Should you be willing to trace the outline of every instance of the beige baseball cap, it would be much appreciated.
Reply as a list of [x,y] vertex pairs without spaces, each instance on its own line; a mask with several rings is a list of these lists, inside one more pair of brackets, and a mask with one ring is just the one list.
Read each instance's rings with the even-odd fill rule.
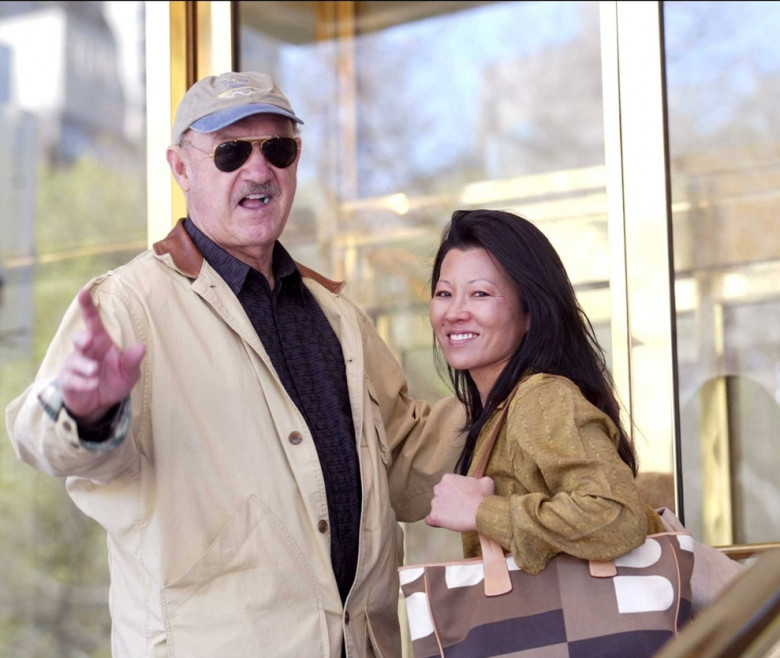
[[257,72],[227,72],[216,76],[208,76],[199,80],[186,92],[177,109],[173,125],[172,144],[178,144],[183,133],[189,129],[203,133],[210,133],[221,129],[249,116],[264,113],[270,113],[284,116],[299,124],[303,124],[302,120],[296,116],[288,100],[279,88],[271,75]]

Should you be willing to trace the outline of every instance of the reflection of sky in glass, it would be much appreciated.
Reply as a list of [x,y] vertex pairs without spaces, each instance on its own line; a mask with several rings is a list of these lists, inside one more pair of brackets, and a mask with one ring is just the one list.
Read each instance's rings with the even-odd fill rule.
[[[664,2],[666,52],[669,66],[674,68],[675,84],[701,84],[712,83],[726,66],[733,72],[755,67],[761,73],[771,73],[780,70],[780,49],[778,45],[778,22],[780,18],[780,2],[705,2],[696,1],[692,2]],[[749,51],[750,57],[749,61],[744,58]]]
[[[454,114],[452,108],[456,105],[459,115],[465,109],[472,112],[478,107],[471,101],[479,92],[482,70],[489,66],[529,56],[576,37],[580,26],[577,14],[555,2],[530,3],[522,2],[506,2],[419,21],[399,26],[361,38],[358,48],[368,50],[378,62],[381,58],[397,59],[399,51],[405,55],[402,61],[406,68],[398,72],[398,78],[386,82],[409,91],[409,110],[426,112],[437,118]],[[448,84],[436,87],[442,92],[433,96],[429,95],[431,73],[438,84],[444,79]],[[405,50],[411,45],[415,46],[413,51]],[[450,132],[455,127],[444,126]],[[357,65],[362,68],[359,56]]]
[[[664,24],[670,111],[686,128],[680,131],[679,140],[726,129],[733,123],[744,121],[746,104],[755,112],[761,107],[777,106],[780,90],[777,78],[780,73],[780,48],[777,43],[780,32],[780,2],[702,2],[664,2]],[[692,123],[698,129],[691,133]],[[773,86],[767,85],[775,77]]]
[[[483,148],[479,134],[486,70],[546,52],[581,36],[582,25],[581,8],[591,3],[531,2],[502,2],[404,24],[360,36],[355,43],[359,171],[366,176],[361,182],[361,195],[396,189],[420,178],[463,166],[463,162]],[[319,116],[312,101],[312,87],[322,87],[325,81],[332,81],[332,61],[323,56],[323,44],[285,47],[280,59],[289,97],[308,99],[300,111],[306,122],[304,133],[309,150],[327,148],[333,117]],[[534,122],[518,115],[517,125],[506,128],[516,135],[534,133]],[[307,167],[305,158],[301,164],[301,176],[305,177]]]

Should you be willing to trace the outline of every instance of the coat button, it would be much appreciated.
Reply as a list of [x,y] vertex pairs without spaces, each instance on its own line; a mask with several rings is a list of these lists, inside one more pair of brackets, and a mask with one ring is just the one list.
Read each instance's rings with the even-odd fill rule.
[[344,620],[345,624],[348,624],[350,620],[349,612],[347,611],[345,611],[344,616]]
[[328,522],[323,519],[318,522],[318,530],[322,533],[326,533],[328,529]]
[[300,444],[303,438],[301,433],[297,431],[294,431],[289,434],[288,439],[291,444],[296,445]]

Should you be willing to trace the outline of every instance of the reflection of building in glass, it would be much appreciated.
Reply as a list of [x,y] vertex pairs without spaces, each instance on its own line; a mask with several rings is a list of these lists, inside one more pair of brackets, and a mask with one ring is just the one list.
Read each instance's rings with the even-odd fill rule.
[[40,231],[40,217],[36,217],[36,200],[41,192],[42,178],[59,167],[71,165],[85,155],[113,170],[128,171],[135,177],[143,160],[143,136],[145,112],[145,91],[143,85],[143,3],[95,2],[4,2],[0,4],[0,144],[0,250],[0,360],[30,352],[33,317],[33,279],[41,254],[35,244],[36,230]]
[[10,77],[11,51],[9,47],[0,42],[0,104],[8,103],[10,99]]
[[0,43],[0,161],[0,362],[6,357],[30,352],[32,335],[32,288],[33,266],[31,258],[34,251],[34,208],[36,184],[35,177],[35,159],[30,155],[35,152],[36,124],[33,115],[12,105],[11,70],[14,52],[7,46]]
[[[39,154],[45,154],[50,162],[70,162],[86,151],[96,152],[99,160],[127,147],[126,114],[135,108],[128,108],[122,71],[120,45],[105,13],[106,2],[50,2],[46,3],[0,2],[0,43],[12,50],[6,80],[8,102],[35,115],[39,123]],[[136,19],[139,31],[143,15],[138,10]]]

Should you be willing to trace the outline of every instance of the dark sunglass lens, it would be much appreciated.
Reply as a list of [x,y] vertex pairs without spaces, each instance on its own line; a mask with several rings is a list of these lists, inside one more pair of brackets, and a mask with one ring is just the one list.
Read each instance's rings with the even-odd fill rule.
[[290,166],[295,160],[297,156],[297,143],[294,138],[286,137],[274,137],[263,142],[261,147],[263,154],[270,164],[278,168],[285,168]]
[[247,161],[251,154],[253,145],[249,142],[239,140],[220,144],[215,150],[214,157],[214,162],[217,168],[224,172],[231,172],[236,170],[240,167]]

